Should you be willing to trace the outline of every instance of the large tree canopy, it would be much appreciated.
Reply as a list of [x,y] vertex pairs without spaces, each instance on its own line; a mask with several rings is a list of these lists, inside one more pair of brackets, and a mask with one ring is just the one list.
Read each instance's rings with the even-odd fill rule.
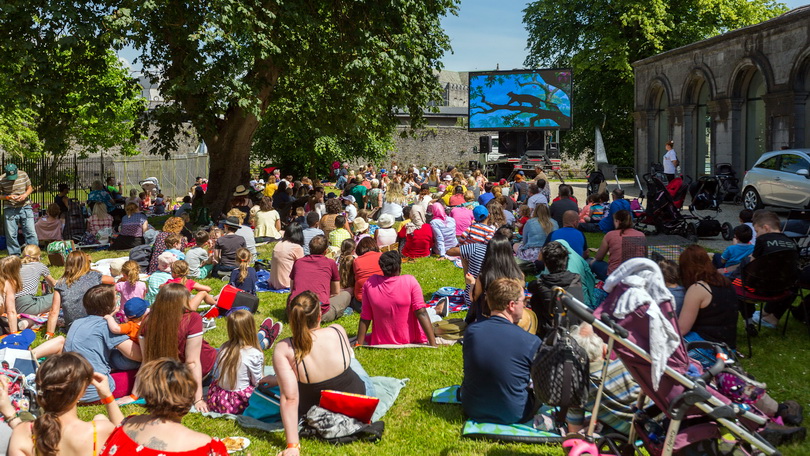
[[[180,121],[190,121],[209,148],[211,181],[207,201],[215,214],[224,207],[233,188],[246,176],[254,135],[260,126],[267,129],[265,147],[288,147],[289,141],[272,139],[292,131],[299,137],[298,145],[313,144],[317,138],[357,138],[389,134],[394,122],[393,107],[408,108],[417,126],[428,103],[441,97],[433,72],[449,43],[440,25],[440,17],[455,8],[456,0],[394,0],[387,2],[359,2],[355,0],[226,0],[145,2],[141,0],[118,0],[108,23],[141,53],[140,61],[158,84],[168,103],[152,112],[149,121],[158,121],[160,138],[157,149],[170,152]],[[299,160],[314,160],[313,155],[302,155]]]
[[633,125],[634,79],[631,63],[638,60],[737,28],[761,22],[785,11],[785,5],[771,0],[536,0],[525,9],[524,22],[529,32],[529,54],[525,64],[530,67],[573,67],[574,87],[575,127],[563,137],[563,145],[567,151],[577,154],[592,146],[594,128],[604,124],[603,134],[609,159],[615,163],[632,165],[634,145]]
[[13,154],[41,157],[55,166],[69,149],[85,154],[116,148],[126,154],[137,153],[137,143],[142,137],[135,128],[135,119],[146,109],[138,85],[110,48],[111,37],[102,30],[103,11],[81,3],[75,5],[56,2],[44,6],[38,2],[4,2],[0,7],[0,147]]

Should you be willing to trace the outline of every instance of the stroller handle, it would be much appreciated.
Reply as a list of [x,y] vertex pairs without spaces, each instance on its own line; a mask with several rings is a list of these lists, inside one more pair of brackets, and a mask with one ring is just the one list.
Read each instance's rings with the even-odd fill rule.
[[595,320],[595,316],[590,312],[588,308],[573,301],[572,297],[561,287],[554,287],[553,289],[554,295],[564,306],[567,309],[575,315],[581,320],[592,325]]

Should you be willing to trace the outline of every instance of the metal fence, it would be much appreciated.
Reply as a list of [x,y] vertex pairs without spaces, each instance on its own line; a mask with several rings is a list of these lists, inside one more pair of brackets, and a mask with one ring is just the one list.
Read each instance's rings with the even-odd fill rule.
[[76,154],[64,157],[56,163],[52,157],[43,157],[35,159],[9,155],[4,152],[0,155],[0,161],[3,167],[8,163],[15,163],[18,168],[28,174],[35,189],[30,199],[43,210],[53,201],[59,184],[66,183],[71,187],[71,196],[82,200],[86,199],[93,181],[98,180],[103,182],[109,177],[113,177],[122,184],[124,197],[128,197],[130,189],[141,189],[140,182],[147,177],[154,177],[158,179],[161,190],[167,199],[186,195],[197,176],[203,177],[208,175],[208,156],[197,154],[176,155],[167,160],[159,156],[143,155],[130,157],[115,155],[103,155],[81,158]]

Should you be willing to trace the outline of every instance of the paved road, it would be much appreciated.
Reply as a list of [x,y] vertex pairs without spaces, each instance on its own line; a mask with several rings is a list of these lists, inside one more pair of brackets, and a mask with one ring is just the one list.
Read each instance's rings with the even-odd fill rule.
[[[733,226],[739,225],[739,211],[743,209],[742,205],[729,203],[725,203],[721,205],[721,211],[716,214],[713,210],[699,211],[696,214],[702,217],[710,216],[720,221],[721,223],[728,222]],[[699,244],[705,247],[720,251],[724,250],[732,242],[723,240],[722,235],[709,238],[701,238]],[[587,187],[587,183],[581,182],[570,182],[574,190],[574,194],[581,206],[586,201]],[[625,191],[626,197],[629,199],[637,198],[640,192],[638,187],[632,180],[622,181],[618,182]],[[551,184],[552,197],[556,197],[559,181],[553,180]],[[685,216],[690,214],[688,209],[691,199],[688,194],[682,212]],[[771,208],[784,220],[787,215],[787,210]],[[615,180],[608,183],[608,192],[612,191],[617,185]],[[646,207],[646,201],[641,204]],[[664,243],[660,241],[656,243]]]

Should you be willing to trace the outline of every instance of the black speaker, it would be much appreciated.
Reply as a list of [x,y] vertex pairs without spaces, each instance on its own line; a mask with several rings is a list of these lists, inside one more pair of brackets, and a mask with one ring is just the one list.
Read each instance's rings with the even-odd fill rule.
[[492,148],[492,139],[490,135],[479,136],[479,153],[485,153],[487,154],[491,152]]

